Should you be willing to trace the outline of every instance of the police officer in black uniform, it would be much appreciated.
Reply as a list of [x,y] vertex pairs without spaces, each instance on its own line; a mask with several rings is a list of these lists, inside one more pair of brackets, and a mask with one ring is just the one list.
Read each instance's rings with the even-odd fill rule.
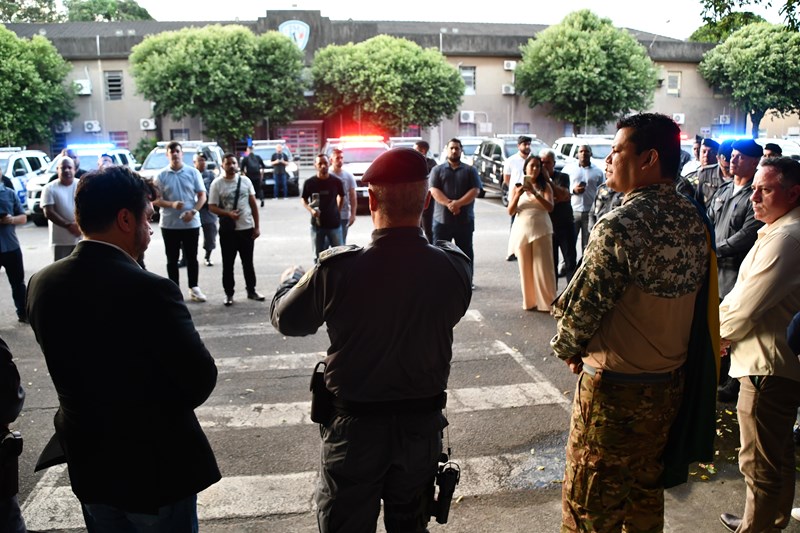
[[324,389],[331,396],[332,412],[330,418],[322,421],[321,474],[315,497],[320,532],[375,531],[381,499],[384,503],[384,521],[387,532],[424,532],[430,517],[429,505],[442,446],[442,429],[448,424],[442,413],[452,357],[453,328],[467,311],[471,298],[471,271],[468,257],[452,244],[429,245],[418,223],[424,206],[431,200],[427,188],[428,172],[424,156],[409,148],[395,148],[378,157],[362,178],[369,186],[369,205],[375,227],[370,244],[363,248],[351,245],[329,249],[320,255],[319,263],[304,276],[298,266],[286,270],[271,306],[271,323],[284,335],[299,336],[313,334],[326,322],[331,343],[325,360]]

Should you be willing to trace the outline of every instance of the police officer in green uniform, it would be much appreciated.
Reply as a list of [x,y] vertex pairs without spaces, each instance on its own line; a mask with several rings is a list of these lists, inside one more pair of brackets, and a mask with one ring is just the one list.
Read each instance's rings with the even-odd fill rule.
[[375,229],[370,244],[363,248],[351,245],[329,249],[320,255],[319,263],[303,276],[298,266],[286,270],[271,306],[271,322],[282,334],[294,336],[312,335],[325,322],[330,338],[324,380],[334,411],[321,427],[321,474],[315,497],[320,532],[375,531],[382,499],[386,532],[424,532],[430,517],[429,505],[442,446],[442,429],[448,424],[442,413],[452,357],[453,328],[467,311],[471,298],[471,272],[469,258],[450,243],[429,244],[420,227],[420,215],[430,199],[427,183],[428,170],[424,156],[409,148],[395,148],[378,157],[362,178],[369,186],[369,205]]

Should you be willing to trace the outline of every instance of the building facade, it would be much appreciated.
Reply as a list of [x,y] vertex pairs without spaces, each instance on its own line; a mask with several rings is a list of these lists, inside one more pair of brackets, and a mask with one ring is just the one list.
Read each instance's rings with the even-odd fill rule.
[[[437,48],[461,74],[467,88],[458,112],[430,130],[410,133],[419,134],[429,140],[436,153],[449,138],[462,135],[533,134],[550,145],[558,137],[572,134],[572,126],[550,117],[548,106],[529,107],[526,97],[517,94],[514,84],[514,71],[521,57],[519,48],[547,26],[534,24],[450,23],[431,22],[339,21],[322,16],[320,11],[274,10],[255,21],[219,22],[168,22],[146,21],[67,23],[57,24],[8,24],[7,28],[21,37],[46,36],[73,68],[68,78],[80,87],[76,103],[77,118],[70,123],[56,125],[56,141],[48,150],[55,153],[66,144],[108,142],[132,149],[144,137],[182,140],[203,139],[203,125],[199,118],[153,117],[153,104],[139,96],[129,70],[128,57],[132,48],[148,35],[210,24],[241,24],[257,34],[269,31],[280,31],[290,36],[304,52],[306,64],[311,65],[316,51],[328,45],[362,41],[381,34],[406,38],[426,48]],[[706,84],[696,69],[703,55],[713,45],[687,42],[633,30],[628,30],[646,47],[660,74],[652,110],[674,116],[687,137],[744,131],[746,116],[731,107],[729,101]],[[256,128],[255,138],[285,138],[302,160],[310,160],[325,143],[325,138],[354,133],[371,133],[339,117],[318,117],[308,113],[289,125],[272,127],[265,121]],[[613,125],[608,125],[606,133],[613,133]]]

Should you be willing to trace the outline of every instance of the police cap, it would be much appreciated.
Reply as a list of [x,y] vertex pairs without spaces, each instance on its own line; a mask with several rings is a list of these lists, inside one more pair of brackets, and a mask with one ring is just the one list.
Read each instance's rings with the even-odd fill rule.
[[399,147],[385,152],[376,158],[364,174],[361,181],[365,183],[388,184],[395,183],[406,183],[427,180],[428,176],[428,169],[425,157],[419,152],[411,148]]
[[746,156],[757,158],[761,158],[763,155],[763,148],[751,138],[747,138],[745,139],[741,139],[734,141],[732,148],[737,151]]
[[714,140],[710,138],[706,138],[702,140],[702,145],[710,148],[714,150],[714,151],[718,151],[720,147],[720,144]]
[[732,152],[732,146],[734,141],[731,139],[727,139],[721,143],[718,151],[718,155],[724,156],[726,160],[730,160]]

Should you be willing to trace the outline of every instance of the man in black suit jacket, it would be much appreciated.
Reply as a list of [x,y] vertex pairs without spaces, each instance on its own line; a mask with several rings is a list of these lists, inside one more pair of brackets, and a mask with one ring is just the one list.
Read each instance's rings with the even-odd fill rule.
[[158,523],[158,531],[197,532],[196,494],[221,479],[213,452],[193,412],[214,391],[217,375],[215,363],[198,335],[176,283],[144,270],[137,263],[149,244],[152,231],[149,222],[156,190],[127,167],[111,167],[85,174],[77,188],[75,201],[76,219],[85,238],[70,256],[39,271],[30,280],[28,306],[31,326],[44,355],[61,404],[54,420],[56,435],[66,457],[73,491],[81,502],[88,532],[117,531],[125,523],[125,531],[141,531],[141,522]]

